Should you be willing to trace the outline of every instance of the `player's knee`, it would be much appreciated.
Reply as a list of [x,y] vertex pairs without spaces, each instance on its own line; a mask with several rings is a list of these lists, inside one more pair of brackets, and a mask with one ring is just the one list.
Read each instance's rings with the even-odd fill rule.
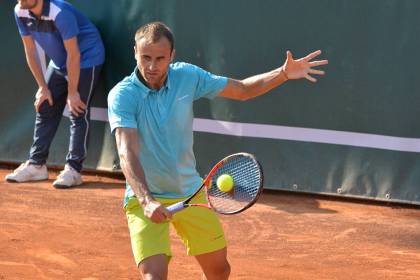
[[223,265],[216,266],[206,273],[206,278],[209,280],[216,279],[221,280],[228,279],[230,274],[231,270],[230,264],[226,261]]
[[163,275],[152,274],[154,273],[149,273],[147,274],[142,274],[142,278],[140,279],[147,280],[166,280],[166,277],[161,276]]
[[160,280],[167,279],[168,272],[167,257],[163,255],[160,255],[156,256],[150,257],[140,263],[138,267],[142,276],[143,279],[148,280]]
[[228,279],[230,275],[231,271],[231,268],[229,263],[227,262],[222,274],[224,278],[221,279]]
[[217,279],[228,279],[231,272],[231,268],[229,263],[227,261],[226,264],[223,269],[219,272],[220,274],[219,273],[219,278]]
[[154,269],[146,267],[141,267],[139,266],[140,273],[142,277],[142,279],[147,280],[163,280],[167,279],[167,273],[159,269]]

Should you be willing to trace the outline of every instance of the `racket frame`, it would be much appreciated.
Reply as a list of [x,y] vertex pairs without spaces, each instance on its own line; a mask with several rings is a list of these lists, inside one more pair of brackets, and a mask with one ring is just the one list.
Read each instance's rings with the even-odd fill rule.
[[[231,215],[239,213],[244,211],[253,205],[258,199],[262,192],[264,180],[264,177],[261,165],[255,157],[254,155],[248,153],[240,152],[242,153],[237,153],[227,156],[221,160],[215,165],[213,167],[203,181],[202,185],[187,199],[166,207],[173,214],[182,210],[189,207],[194,206],[204,207],[212,210],[220,214],[227,215]],[[255,162],[259,169],[259,172],[261,177],[260,184],[258,188],[257,193],[253,199],[244,207],[235,211],[228,212],[220,211],[212,206],[210,201],[209,196],[207,189],[212,181],[214,175],[221,166],[232,157],[240,156],[244,156],[250,158]],[[189,203],[195,196],[203,190],[205,188],[205,193],[207,200],[207,204]]]

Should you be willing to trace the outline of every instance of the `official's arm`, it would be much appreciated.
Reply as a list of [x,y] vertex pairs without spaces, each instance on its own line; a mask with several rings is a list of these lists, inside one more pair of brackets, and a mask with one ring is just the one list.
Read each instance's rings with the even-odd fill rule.
[[78,44],[77,37],[75,36],[63,42],[67,53],[66,67],[67,65],[68,87],[68,102],[70,109],[74,115],[78,115],[83,112],[86,108],[86,104],[81,101],[80,96],[78,91],[78,87],[80,75],[80,52]]
[[27,63],[37,83],[39,88],[36,94],[36,98],[34,104],[36,112],[39,112],[40,105],[46,100],[48,100],[50,106],[54,105],[53,104],[53,100],[50,93],[41,68],[40,59],[38,55],[35,43],[31,35],[22,36],[22,37]]

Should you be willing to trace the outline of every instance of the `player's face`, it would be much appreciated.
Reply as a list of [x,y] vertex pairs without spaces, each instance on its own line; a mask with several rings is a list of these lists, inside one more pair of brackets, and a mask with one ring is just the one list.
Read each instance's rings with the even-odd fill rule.
[[172,61],[174,56],[174,50],[171,50],[171,45],[169,41],[166,37],[162,37],[160,40],[154,43],[149,42],[144,38],[140,39],[136,44],[134,48],[135,52],[135,57],[137,62],[137,66],[142,76],[146,82],[148,87],[155,89],[159,89],[164,83],[166,79],[169,65]]
[[17,0],[18,4],[20,4],[21,9],[32,9],[37,6],[38,2],[38,0]]

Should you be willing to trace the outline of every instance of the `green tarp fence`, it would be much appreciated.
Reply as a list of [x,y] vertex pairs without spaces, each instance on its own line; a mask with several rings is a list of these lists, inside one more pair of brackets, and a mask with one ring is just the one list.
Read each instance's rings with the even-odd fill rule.
[[[144,23],[157,20],[165,22],[175,32],[177,60],[193,63],[220,75],[241,78],[273,69],[283,64],[286,50],[291,50],[296,58],[321,48],[330,63],[325,69],[328,73],[315,84],[305,81],[291,81],[266,95],[247,102],[240,102],[217,98],[211,101],[201,100],[195,103],[195,146],[198,168],[203,175],[221,156],[240,151],[254,153],[262,163],[265,173],[265,188],[393,201],[420,205],[420,91],[417,83],[420,42],[420,0],[316,0],[214,0],[210,1],[188,0],[101,0],[81,1],[71,1],[98,26],[106,46],[106,65],[93,101],[89,154],[85,166],[90,169],[115,172],[118,165],[114,141],[106,121],[106,97],[110,88],[132,71],[135,65],[133,54],[133,37],[137,28]],[[33,102],[36,85],[26,64],[22,47],[13,16],[14,1],[1,1],[0,6],[0,27],[2,40],[0,55],[0,134],[0,161],[16,163],[26,159],[32,139],[34,116]],[[68,143],[68,120],[65,116],[50,151],[49,165],[63,165]]]

